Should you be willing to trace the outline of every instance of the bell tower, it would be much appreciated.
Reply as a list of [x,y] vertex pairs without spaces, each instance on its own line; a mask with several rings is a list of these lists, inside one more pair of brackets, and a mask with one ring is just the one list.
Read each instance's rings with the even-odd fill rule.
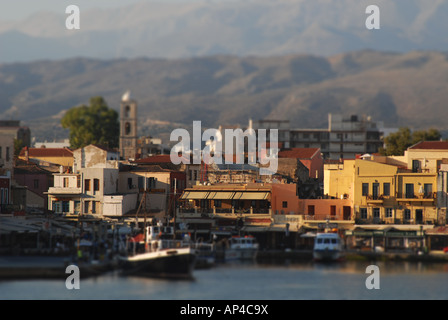
[[135,159],[137,152],[137,103],[135,100],[131,99],[129,91],[123,95],[121,103],[120,114],[120,136],[119,143],[120,153],[120,157],[126,160],[131,159],[129,158]]

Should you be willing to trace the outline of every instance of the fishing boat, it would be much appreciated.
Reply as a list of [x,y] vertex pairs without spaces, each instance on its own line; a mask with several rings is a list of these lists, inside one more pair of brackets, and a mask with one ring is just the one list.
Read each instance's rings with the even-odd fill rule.
[[131,240],[133,254],[119,257],[120,262],[123,274],[149,277],[178,279],[192,279],[196,258],[196,253],[195,249],[190,247],[189,244],[181,240],[174,240],[174,228],[158,225],[156,226],[150,226],[146,227],[146,235],[139,234]]
[[250,236],[235,236],[228,239],[228,244],[225,249],[224,255],[225,261],[240,260],[254,260],[256,257],[258,251],[259,245],[257,241],[254,237]]
[[315,239],[313,252],[313,256],[314,260],[319,261],[337,261],[341,260],[344,256],[344,252],[342,243],[341,239],[337,233],[317,233]]

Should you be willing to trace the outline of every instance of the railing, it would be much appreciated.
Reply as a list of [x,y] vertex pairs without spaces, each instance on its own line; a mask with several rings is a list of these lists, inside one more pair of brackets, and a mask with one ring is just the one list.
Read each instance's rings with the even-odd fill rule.
[[403,199],[416,200],[420,200],[424,199],[433,200],[437,198],[437,192],[417,193],[407,193],[403,192],[405,193],[397,193],[396,196],[397,199]]
[[228,214],[271,214],[272,212],[271,208],[246,208],[238,209],[233,207],[231,208],[219,208],[215,207],[211,208],[202,208],[198,207],[190,208],[179,207],[178,212],[180,214],[198,214],[205,215]]

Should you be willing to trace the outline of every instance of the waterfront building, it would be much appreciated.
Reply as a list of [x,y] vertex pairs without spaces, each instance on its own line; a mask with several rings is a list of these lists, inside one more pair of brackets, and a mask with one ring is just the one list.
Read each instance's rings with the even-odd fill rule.
[[[168,216],[174,216],[176,201],[179,198],[186,186],[186,177],[185,173],[173,169],[163,168],[159,165],[151,164],[141,165],[128,165],[120,167],[118,186],[118,194],[110,196],[106,199],[105,206],[108,206],[105,210],[105,214],[110,217],[127,217],[132,219],[136,218],[141,222],[145,216],[149,217],[164,218]],[[118,197],[126,198],[127,201],[117,202]]]
[[185,189],[180,199],[176,220],[182,227],[179,232],[192,234],[194,239],[211,239],[212,235],[229,236],[234,232],[254,235],[263,248],[280,248],[286,244],[291,248],[299,248],[307,239],[301,236],[308,231],[316,231],[331,220],[332,225],[342,229],[351,227],[354,223],[350,219],[349,200],[331,199],[298,199],[295,184],[279,183],[257,183],[227,184],[222,183],[213,185],[200,185]]
[[438,214],[436,198],[437,172],[414,172],[406,167],[378,162],[370,158],[363,159],[345,160],[341,163],[325,165],[325,173],[324,194],[330,197],[350,199],[354,210],[354,218],[357,223],[363,223],[410,224],[432,224],[437,222]]
[[72,167],[64,171],[64,167],[61,166],[60,172],[54,174],[54,186],[48,189],[48,206],[54,213],[72,216],[87,215],[91,215],[99,217],[103,217],[103,210],[104,196],[117,193],[118,189],[118,152],[109,149],[94,145],[90,145],[73,151],[74,158]]

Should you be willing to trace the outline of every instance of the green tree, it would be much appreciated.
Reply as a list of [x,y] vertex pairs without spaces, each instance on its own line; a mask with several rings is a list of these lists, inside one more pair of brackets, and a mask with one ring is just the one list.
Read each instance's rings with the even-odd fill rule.
[[412,145],[417,143],[421,141],[436,141],[441,139],[441,133],[436,129],[431,128],[427,131],[422,130],[413,132],[412,137]]
[[119,141],[119,128],[118,113],[114,110],[109,108],[105,100],[101,97],[94,97],[90,99],[89,106],[83,105],[72,108],[67,112],[61,120],[62,127],[70,130],[70,142],[71,148],[75,149],[83,147],[90,144],[96,144],[105,146],[111,148],[117,148]]
[[402,127],[396,132],[388,135],[384,140],[386,147],[380,150],[381,154],[389,156],[396,155],[403,155],[405,150],[409,147],[421,141],[433,141],[440,140],[441,136],[440,132],[436,129],[430,129],[427,131],[423,130],[411,132],[411,130],[407,127]]

